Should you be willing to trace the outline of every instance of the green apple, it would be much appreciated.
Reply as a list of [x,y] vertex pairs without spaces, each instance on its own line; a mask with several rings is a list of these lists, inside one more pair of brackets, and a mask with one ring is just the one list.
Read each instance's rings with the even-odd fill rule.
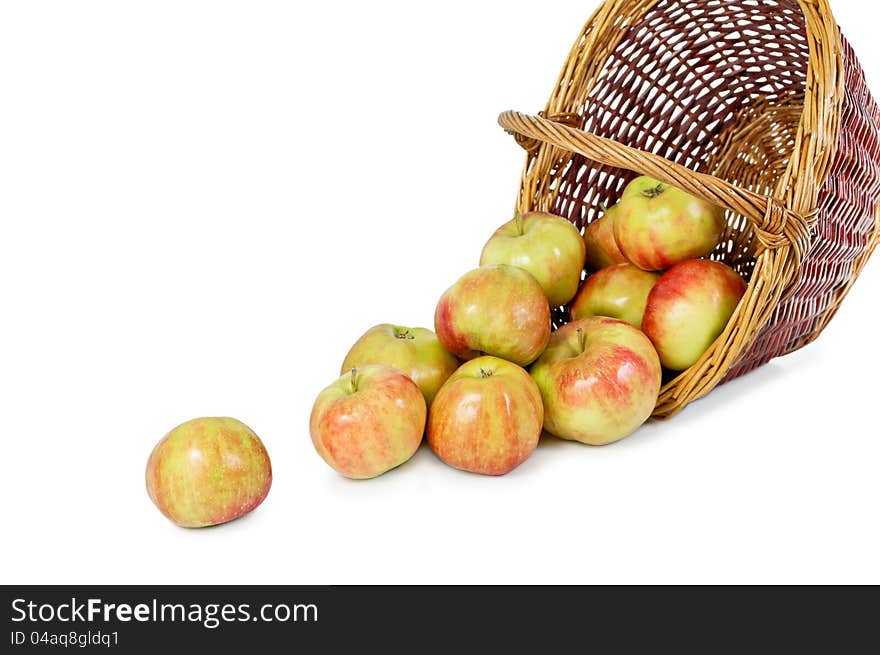
[[380,475],[408,461],[417,450],[424,435],[427,411],[424,397],[416,383],[397,370],[383,365],[369,365],[351,370],[321,392],[314,403],[310,418],[310,434],[314,447],[327,464],[343,476],[354,479],[369,479]]
[[541,392],[544,406],[544,427],[548,432],[561,438],[598,446],[610,444],[631,434],[649,418],[656,404],[660,390],[662,371],[659,359],[651,343],[643,333],[627,323],[606,317],[591,317],[570,323],[555,332],[545,352],[532,367],[531,374]]
[[601,270],[590,276],[582,287],[570,310],[571,321],[593,316],[603,316],[618,319],[640,328],[649,293],[660,278],[659,274],[642,270],[630,264],[620,264]]
[[440,390],[430,411],[427,429],[427,440],[434,452],[446,463],[456,468],[486,475],[504,475],[523,463],[535,450],[542,432],[543,410],[540,391],[525,370],[507,361],[492,357],[481,357],[463,365]]
[[684,261],[709,255],[718,245],[724,226],[724,213],[721,208],[647,176],[634,179],[625,189],[614,219],[614,230],[616,242],[621,252],[629,262],[644,270],[651,271],[662,271]]
[[664,366],[675,371],[685,370],[696,364],[723,331],[748,288],[740,275],[724,264],[708,260],[690,260],[677,265],[664,274],[654,287],[649,295],[643,322],[643,330],[654,344]]
[[548,301],[541,286],[531,274],[520,268],[507,265],[491,265],[468,272],[442,295],[435,312],[435,330],[442,344],[460,359],[467,360],[486,354],[506,359],[520,366],[527,366],[542,353],[549,339],[551,326]]
[[519,267],[531,273],[542,287],[552,308],[563,305],[572,299],[577,291],[584,266],[585,244],[578,230],[567,219],[548,213],[536,212],[523,215],[517,212],[516,217],[498,229],[484,246],[480,261],[481,266],[503,264]]
[[434,332],[424,328],[411,328],[387,324],[382,324],[369,329],[353,346],[343,362],[341,373],[373,364],[382,364],[397,369],[409,377],[419,386],[429,407],[438,390],[448,378],[459,366],[459,362],[440,342]]
[[594,270],[599,270],[614,265],[629,262],[621,252],[617,245],[614,234],[614,218],[618,211],[618,206],[616,205],[606,211],[600,219],[591,223],[586,227],[583,238],[585,243],[586,255],[585,260],[587,266]]

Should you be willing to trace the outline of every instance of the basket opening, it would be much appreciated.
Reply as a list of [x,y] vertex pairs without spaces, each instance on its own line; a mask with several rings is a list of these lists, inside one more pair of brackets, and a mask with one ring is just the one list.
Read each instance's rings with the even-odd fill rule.
[[[609,54],[593,85],[584,85],[583,97],[567,97],[563,111],[579,114],[582,129],[664,157],[695,170],[712,174],[760,194],[773,194],[787,171],[801,121],[810,55],[804,16],[797,0],[662,0],[643,3],[641,18],[635,16],[622,38],[614,27],[597,38],[607,41],[592,52],[607,50]],[[568,218],[581,229],[602,215],[602,208],[617,202],[625,185],[638,173],[610,167],[576,156],[559,161],[548,174],[540,207]],[[744,218],[729,211],[723,241],[711,257],[725,262],[749,279],[755,263],[755,240]],[[566,313],[564,307],[554,320],[564,324]]]

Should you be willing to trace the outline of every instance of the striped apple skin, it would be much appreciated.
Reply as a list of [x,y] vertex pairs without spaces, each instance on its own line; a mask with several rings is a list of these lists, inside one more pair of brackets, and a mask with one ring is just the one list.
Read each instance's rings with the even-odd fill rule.
[[245,424],[233,418],[200,418],[183,423],[169,432],[154,448],[149,458],[146,470],[146,485],[149,496],[158,509],[169,519],[182,527],[197,528],[221,524],[243,516],[258,507],[266,497],[272,485],[272,470],[269,456],[260,438]]
[[447,350],[432,331],[424,328],[411,328],[387,324],[382,324],[369,329],[351,348],[342,365],[341,374],[345,374],[355,368],[362,368],[367,365],[385,365],[397,369],[415,382],[423,392],[428,408],[439,389],[460,364],[456,357]]
[[617,205],[607,211],[603,217],[587,226],[584,232],[583,238],[586,252],[585,259],[587,266],[594,270],[598,270],[619,264],[628,263],[627,259],[621,252],[616,242],[614,232],[614,217],[617,212]]
[[624,321],[640,329],[649,293],[660,278],[659,274],[642,270],[630,264],[619,264],[599,271],[589,277],[571,306],[570,311],[571,321],[593,316],[603,316]]
[[639,177],[632,181],[625,189],[614,219],[614,233],[616,242],[622,254],[633,264],[646,271],[664,271],[683,261],[709,255],[718,244],[724,227],[724,213],[721,208],[649,177]]
[[499,357],[525,367],[535,360],[543,351],[549,339],[551,326],[549,303],[541,286],[531,274],[521,269],[506,265],[489,265],[467,273],[442,295],[435,312],[435,331],[441,342],[451,352],[463,360],[473,359],[481,354]]
[[462,470],[494,476],[507,474],[528,459],[536,448],[542,431],[543,413],[540,391],[524,369],[509,362],[493,357],[481,357],[465,364],[450,378],[437,395],[429,415],[427,433],[428,443],[439,458],[449,465]]
[[691,260],[677,265],[665,273],[649,294],[643,321],[643,330],[655,346],[664,366],[675,371],[683,371],[696,364],[724,330],[747,290],[747,285],[741,276],[725,264],[708,260]]
[[532,367],[531,374],[541,391],[545,410],[544,428],[550,433],[561,438],[596,446],[608,445],[630,435],[649,418],[656,404],[661,384],[662,372],[659,359],[649,339],[639,330],[624,322],[604,317],[591,317],[569,323],[555,332],[546,351]]
[[353,479],[369,479],[379,476],[409,460],[417,450],[424,436],[427,410],[424,396],[415,382],[395,369],[382,365],[369,365],[348,372],[320,393],[315,401],[310,418],[310,434],[315,449],[327,464],[343,476]]
[[517,267],[527,271],[534,276],[546,294],[551,308],[557,308],[570,301],[578,290],[584,266],[586,245],[578,229],[569,221],[563,217],[543,212],[532,212],[524,215],[520,214],[497,230],[485,245],[481,254],[480,266],[503,264]]

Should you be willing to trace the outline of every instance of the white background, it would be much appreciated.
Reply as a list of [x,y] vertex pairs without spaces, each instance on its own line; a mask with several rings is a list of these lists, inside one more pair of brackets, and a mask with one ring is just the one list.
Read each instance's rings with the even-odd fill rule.
[[[0,462],[3,517],[0,583],[523,583],[880,582],[877,394],[880,262],[873,261],[819,343],[718,390],[667,424],[650,424],[628,440],[602,450],[549,440],[520,469],[499,480],[447,469],[424,447],[410,463],[371,483],[348,482],[326,466],[312,449],[307,426],[312,399],[335,378],[348,347],[364,330],[381,321],[430,326],[437,297],[460,275],[476,265],[484,239],[511,214],[524,154],[494,122],[501,109],[540,110],[571,45],[597,1],[535,2],[174,2],[9,2],[0,9],[0,242],[2,448]],[[154,443],[179,422],[202,415],[234,415],[258,431],[272,456],[276,481],[267,500],[254,514],[226,526],[198,531],[178,529],[159,514],[144,492],[144,465]],[[837,15],[880,93],[876,11],[869,3],[837,0]]]

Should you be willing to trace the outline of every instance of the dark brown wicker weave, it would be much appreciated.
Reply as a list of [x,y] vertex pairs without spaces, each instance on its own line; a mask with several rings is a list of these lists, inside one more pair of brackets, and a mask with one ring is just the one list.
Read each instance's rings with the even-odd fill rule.
[[[648,174],[727,208],[727,231],[713,258],[728,263],[750,281],[749,290],[726,330],[698,364],[665,384],[654,416],[667,418],[720,384],[814,341],[834,315],[880,238],[880,110],[868,90],[856,56],[841,35],[826,0],[607,0],[588,22],[575,45],[544,111],[537,117],[507,111],[498,120],[528,152],[518,205],[520,211],[544,210],[565,216],[581,229],[601,215],[601,207],[616,203],[625,185],[638,174]],[[558,325],[566,321],[567,307],[554,316]]]

